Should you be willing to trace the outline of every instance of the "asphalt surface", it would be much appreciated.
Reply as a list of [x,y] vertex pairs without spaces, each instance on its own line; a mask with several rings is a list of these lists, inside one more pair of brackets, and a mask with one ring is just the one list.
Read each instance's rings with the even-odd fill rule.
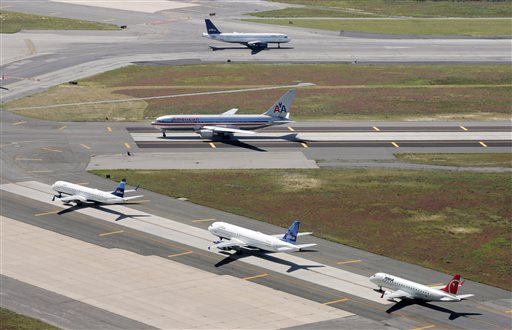
[[[17,40],[3,39],[7,44],[28,39],[35,45],[35,53],[19,57],[13,53],[3,58],[1,69],[10,91],[1,91],[2,102],[48,88],[57,84],[134,62],[170,61],[177,63],[224,62],[229,58],[235,61],[330,62],[427,62],[510,63],[510,40],[390,40],[345,38],[331,32],[283,27],[278,29],[292,36],[292,48],[274,49],[253,54],[249,50],[226,46],[224,50],[212,51],[207,47],[212,42],[198,37],[204,30],[202,19],[212,12],[217,12],[215,23],[224,31],[269,31],[270,26],[237,22],[230,19],[246,11],[281,8],[279,4],[256,2],[196,2],[202,6],[152,14],[79,6],[38,0],[29,2],[3,1],[3,9],[129,25],[127,30],[112,32],[24,32],[14,36]],[[253,279],[258,283],[358,314],[354,317],[313,325],[309,328],[381,328],[386,326],[400,328],[437,327],[475,329],[495,329],[510,328],[511,293],[507,291],[468,281],[463,292],[474,293],[476,298],[456,304],[433,304],[407,306],[391,312],[389,307],[252,266],[248,266],[230,258],[213,257],[201,250],[182,246],[195,252],[179,257],[176,261],[218,274],[227,274],[242,278],[266,272],[269,276]],[[51,184],[57,179],[83,183],[104,190],[111,190],[113,183],[85,172],[91,158],[101,155],[151,152],[153,148],[141,148],[131,139],[129,129],[147,130],[139,123],[61,123],[28,119],[0,110],[0,183],[34,180]],[[146,255],[165,256],[182,251],[176,244],[144,233],[129,230],[119,235],[97,236],[106,230],[102,223],[91,217],[74,212],[59,215],[35,216],[50,210],[47,205],[1,191],[1,214],[21,221],[102,246],[120,248]],[[68,328],[148,328],[144,325],[71,300],[62,304],[63,298],[2,276],[2,306]],[[362,148],[361,144],[311,145],[307,148],[295,142],[284,145],[256,145],[261,149],[302,151],[309,159],[318,159],[335,166],[341,161],[392,161],[396,152],[510,152],[510,142],[483,145],[454,143],[442,144],[439,140],[437,145],[423,144],[395,147],[390,145],[370,144]],[[318,250],[303,256],[310,260],[335,266],[365,276],[381,271],[393,273],[425,284],[449,280],[448,275],[312,237],[312,242],[318,243]],[[192,220],[214,218],[268,233],[279,233],[284,229],[250,219],[143,191],[150,202],[132,207],[136,210],[171,218],[191,226],[206,228],[209,222],[192,222]],[[382,130],[397,131],[454,131],[462,126],[477,131],[510,131],[510,122],[486,123],[356,123],[348,124],[318,123],[296,124],[305,131],[370,131],[375,126]],[[198,143],[199,147],[173,148],[172,152],[193,152],[211,147]],[[227,153],[235,157],[240,146],[223,144]]]

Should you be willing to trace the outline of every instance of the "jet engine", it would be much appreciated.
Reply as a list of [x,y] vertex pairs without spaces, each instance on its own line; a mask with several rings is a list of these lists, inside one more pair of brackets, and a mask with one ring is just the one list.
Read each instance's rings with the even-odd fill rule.
[[201,138],[208,139],[212,139],[214,135],[214,132],[211,130],[206,129],[201,129],[199,132],[199,136],[200,134]]

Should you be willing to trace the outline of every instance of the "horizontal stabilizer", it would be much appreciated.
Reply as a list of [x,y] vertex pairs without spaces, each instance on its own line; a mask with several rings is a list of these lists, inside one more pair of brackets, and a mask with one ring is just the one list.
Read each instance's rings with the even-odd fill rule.
[[210,130],[214,132],[223,132],[230,133],[249,134],[256,134],[256,132],[252,131],[238,129],[226,127],[216,126],[204,126],[201,128],[205,129]]
[[301,250],[305,249],[318,245],[315,243],[312,243],[308,244],[304,244],[296,245],[297,248],[298,246],[299,250]]
[[135,196],[125,197],[123,198],[126,202],[127,201],[135,199],[144,197],[144,195],[139,195]]
[[221,115],[232,115],[236,114],[236,112],[240,109],[236,108],[232,108],[234,109],[231,109],[222,113]]
[[466,294],[462,295],[457,295],[457,299],[458,298],[462,300],[466,299],[470,297],[472,297],[475,295],[473,294]]

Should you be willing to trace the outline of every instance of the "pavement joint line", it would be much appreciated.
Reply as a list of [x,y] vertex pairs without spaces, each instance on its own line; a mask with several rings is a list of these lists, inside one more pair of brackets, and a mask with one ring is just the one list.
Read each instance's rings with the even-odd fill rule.
[[296,130],[291,127],[288,127],[288,131],[289,130],[293,132]]
[[308,148],[308,145],[306,143],[302,142],[301,144],[304,148]]
[[344,302],[350,300],[349,298],[342,298],[344,299],[340,299],[336,300],[323,303],[325,305],[329,305],[341,302]]
[[484,147],[486,147],[484,148],[488,147],[483,141],[479,141],[479,144]]
[[427,329],[435,327],[435,325],[427,325],[429,326],[420,327],[412,329],[413,330],[420,330]]
[[41,149],[54,152],[58,152],[60,153],[63,151],[61,150],[53,149],[44,147]]
[[358,259],[356,260],[352,260],[346,261],[336,262],[336,264],[340,265],[343,264],[355,263],[363,261]]
[[380,131],[381,130],[377,127],[375,126],[371,127],[376,131]]
[[80,144],[80,146],[86,149],[90,150],[92,148],[84,144]]
[[180,253],[169,255],[168,256],[169,258],[181,256],[193,253],[194,252],[190,250],[188,251],[187,251]]
[[61,131],[65,129],[66,127],[67,129],[67,125],[65,125],[57,129],[60,130],[61,130]]
[[214,218],[210,218],[212,219],[199,219],[193,220],[191,221],[195,223],[198,222],[205,222],[216,221],[216,219]]
[[110,127],[105,128],[107,129],[107,131],[111,133],[112,132],[112,128]]
[[507,314],[512,314],[512,309],[510,310],[503,312]]
[[132,147],[128,144],[130,143],[125,142],[124,145],[126,148],[126,149],[130,149]]
[[20,158],[16,157],[15,160],[18,161],[42,161],[42,159],[38,158]]
[[242,280],[248,280],[264,277],[268,276],[270,274],[264,273],[258,275],[242,278]]
[[47,215],[56,214],[60,212],[62,210],[58,210],[54,211],[51,211],[42,213],[34,214],[35,218],[36,217]]
[[28,122],[26,121],[18,121],[18,122],[11,124],[14,126],[24,124]]
[[33,171],[29,171],[32,173],[51,173],[54,171],[52,170],[37,170]]
[[208,144],[212,147],[211,148],[215,149],[216,147],[216,145],[212,142],[211,142]]
[[116,231],[104,233],[97,235],[100,236],[107,236],[117,234],[126,232],[123,230],[118,230],[120,231]]
[[397,143],[393,142],[390,143],[394,146],[394,147],[399,148],[399,145]]
[[466,127],[462,126],[460,126],[461,129],[465,131],[469,131],[468,130]]

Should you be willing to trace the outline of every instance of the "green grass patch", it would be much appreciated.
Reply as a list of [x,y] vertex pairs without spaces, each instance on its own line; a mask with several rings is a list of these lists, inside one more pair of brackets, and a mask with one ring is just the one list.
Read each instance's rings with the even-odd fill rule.
[[[335,11],[340,15],[346,14],[349,15],[359,14],[364,15],[372,15],[386,17],[404,16],[409,17],[512,17],[512,4],[510,0],[500,1],[462,1],[440,0],[431,1],[401,0],[317,0],[313,1],[307,0],[271,0],[277,2],[284,3],[305,5],[309,8],[320,9],[325,9],[331,11]],[[292,8],[288,8],[280,11],[259,12],[253,15],[259,16],[282,15],[272,17],[291,17],[285,16],[288,11],[293,12]],[[306,12],[305,17],[318,15],[318,13],[313,13],[308,16]]]
[[92,171],[99,175],[111,174],[113,180],[124,178],[147,189],[173,197],[186,197],[195,203],[250,217],[284,227],[293,219],[301,219],[305,231],[314,231],[315,235],[375,253],[433,268],[449,273],[462,272],[465,277],[507,289],[512,289],[512,273],[510,241],[512,234],[511,174],[382,170],[355,170],[321,169],[317,170],[204,170],[196,171],[174,170],[162,171],[112,170]]
[[512,25],[510,20],[407,20],[348,20],[327,19],[323,20],[301,19],[292,20],[286,19],[243,19],[246,21],[269,24],[284,25],[291,25],[306,28],[348,32],[356,32],[401,35],[448,35],[471,36],[512,36]]
[[299,8],[293,7],[284,9],[267,11],[252,13],[247,15],[259,17],[278,18],[307,17],[376,17],[376,15],[370,13],[366,14],[361,12],[352,10],[334,9],[322,9],[311,7],[301,7]]
[[0,33],[15,33],[21,30],[119,30],[118,26],[111,24],[101,23],[89,21],[63,18],[28,14],[8,11],[0,11]]
[[116,103],[109,103],[41,109],[14,110],[34,106],[172,95],[188,93],[283,85],[287,85],[295,81],[314,82],[316,86],[299,89],[291,114],[294,120],[509,120],[512,84],[512,68],[508,65],[361,65],[327,64],[219,64],[215,65],[166,66],[155,67],[134,65],[111,71],[80,81],[78,85],[65,84],[37,94],[7,103],[4,108],[26,116],[44,119],[77,121],[90,120],[141,120],[167,114],[196,113],[217,114],[234,107],[240,108],[239,114],[261,113],[283,94],[283,90],[257,91],[222,95],[209,95]]
[[451,166],[468,167],[499,167],[512,168],[512,154],[508,153],[496,153],[474,154],[433,154],[411,153],[406,153],[402,154],[394,154],[399,160],[411,163]]
[[51,330],[56,330],[61,329],[30,317],[21,315],[3,308],[0,308],[0,329],[5,330],[38,330],[42,329]]

